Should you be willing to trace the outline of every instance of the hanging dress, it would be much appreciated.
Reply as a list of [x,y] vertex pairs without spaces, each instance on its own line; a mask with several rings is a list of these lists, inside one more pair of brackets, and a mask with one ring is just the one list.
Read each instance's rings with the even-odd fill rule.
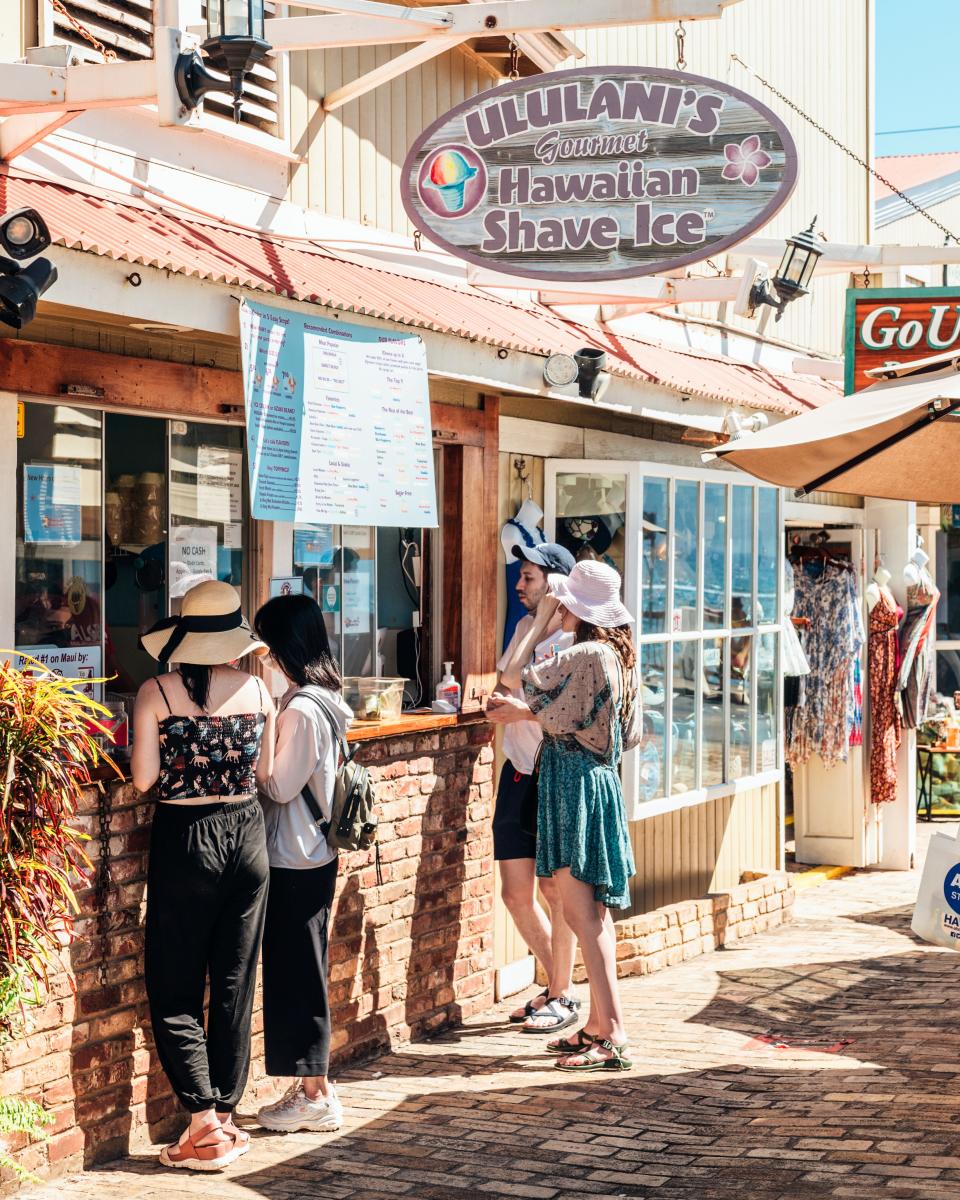
[[795,567],[795,614],[810,620],[810,626],[804,648],[811,669],[805,681],[804,704],[787,709],[787,761],[794,766],[805,763],[813,753],[819,755],[827,767],[847,760],[851,735],[857,728],[854,661],[860,654],[864,639],[859,597],[853,572],[828,561],[799,563]]
[[874,803],[890,803],[896,800],[897,786],[896,755],[901,742],[902,720],[897,698],[898,682],[898,608],[892,606],[882,590],[880,596],[869,615],[869,639],[868,643],[871,726],[870,774],[871,798]]
[[899,683],[902,699],[904,725],[907,729],[918,728],[925,720],[933,691],[936,669],[935,652],[932,628],[940,593],[925,570],[920,584],[910,586],[907,591],[907,610],[900,633],[901,665]]
[[630,907],[629,881],[635,870],[619,774],[622,742],[619,695],[615,695],[610,679],[619,675],[614,650],[594,640],[576,645],[522,671],[525,697],[545,734],[540,762],[536,868],[538,877],[548,876],[567,866],[574,878],[593,886],[595,898],[609,908]]

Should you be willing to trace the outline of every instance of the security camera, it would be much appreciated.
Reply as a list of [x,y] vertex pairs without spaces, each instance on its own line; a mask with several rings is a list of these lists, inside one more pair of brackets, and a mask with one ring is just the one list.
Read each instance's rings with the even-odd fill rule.
[[609,384],[609,377],[602,372],[606,362],[606,351],[591,347],[584,347],[576,352],[573,357],[578,367],[577,381],[579,394],[582,398],[598,400]]

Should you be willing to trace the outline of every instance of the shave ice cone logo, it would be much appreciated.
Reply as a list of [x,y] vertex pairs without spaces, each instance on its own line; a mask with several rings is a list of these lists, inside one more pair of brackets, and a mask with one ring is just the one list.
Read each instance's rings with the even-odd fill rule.
[[487,174],[482,160],[469,146],[445,146],[425,161],[418,187],[421,200],[437,217],[464,217],[476,208],[485,196],[487,182]]

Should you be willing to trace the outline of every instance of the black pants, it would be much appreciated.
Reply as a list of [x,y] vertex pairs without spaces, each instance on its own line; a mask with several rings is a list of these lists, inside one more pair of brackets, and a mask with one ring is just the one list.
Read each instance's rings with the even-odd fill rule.
[[[183,1106],[193,1113],[214,1107],[221,1112],[232,1111],[242,1096],[249,1070],[252,1008],[268,888],[269,870],[261,806],[256,799],[187,807],[158,803],[154,814],[148,875],[145,962],[145,977],[154,1037],[160,1061]],[[203,1001],[209,975],[209,1018],[205,1033]]]
[[263,1004],[266,1071],[269,1075],[291,1077],[320,1076],[328,1073],[331,1034],[327,972],[328,927],[335,893],[338,863],[336,858],[323,867],[302,870],[271,868],[269,898],[263,944]]

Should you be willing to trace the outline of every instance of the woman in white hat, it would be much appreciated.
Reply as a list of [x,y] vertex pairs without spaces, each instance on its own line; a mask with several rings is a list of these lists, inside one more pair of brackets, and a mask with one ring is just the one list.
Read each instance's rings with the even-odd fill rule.
[[[590,1016],[578,1034],[548,1043],[548,1049],[560,1055],[555,1066],[566,1071],[617,1071],[631,1068],[616,973],[616,935],[610,909],[630,906],[629,880],[635,872],[619,775],[619,764],[625,737],[632,742],[637,723],[636,654],[630,627],[633,618],[620,601],[620,576],[616,570],[600,561],[580,561],[568,576],[549,575],[549,596],[539,606],[535,622],[521,641],[501,677],[507,687],[522,683],[529,707],[544,731],[538,786],[536,873],[557,880],[565,919],[578,936],[590,984]],[[564,632],[574,633],[575,645],[529,667],[532,648],[546,636],[547,627],[559,607]]]
[[[157,1053],[173,1088],[191,1119],[179,1142],[165,1147],[159,1157],[162,1165],[201,1171],[219,1170],[248,1150],[250,1136],[236,1128],[232,1114],[243,1092],[249,1068],[252,1007],[267,895],[269,871],[263,816],[256,789],[272,772],[275,712],[272,700],[260,679],[231,665],[246,654],[267,652],[242,615],[236,590],[225,582],[204,581],[184,596],[180,616],[161,621],[140,638],[142,647],[163,665],[178,668],[144,684],[137,695],[132,770],[134,785],[143,793],[153,787],[157,802],[153,818],[148,873],[145,960],[146,986]],[[204,1028],[204,991],[209,979],[209,1018]]]

